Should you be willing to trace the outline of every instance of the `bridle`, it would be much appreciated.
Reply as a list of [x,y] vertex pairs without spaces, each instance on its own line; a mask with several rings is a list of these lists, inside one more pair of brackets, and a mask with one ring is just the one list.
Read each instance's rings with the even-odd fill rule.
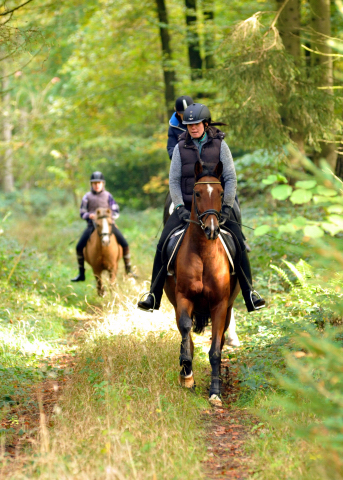
[[[210,215],[214,215],[217,218],[219,225],[225,224],[225,220],[221,221],[221,213],[214,209],[209,209],[205,211],[202,213],[199,212],[196,202],[196,192],[193,188],[193,201],[198,222],[187,218],[186,222],[195,224],[200,226],[203,230],[205,229],[205,225],[204,223]],[[199,184],[218,184],[222,185],[220,181],[208,181],[204,182],[195,182],[194,187]]]

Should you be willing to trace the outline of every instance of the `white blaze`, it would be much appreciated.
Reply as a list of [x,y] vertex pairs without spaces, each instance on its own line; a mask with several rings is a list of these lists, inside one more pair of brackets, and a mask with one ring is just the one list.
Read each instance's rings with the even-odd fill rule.
[[102,228],[102,237],[103,243],[108,243],[109,241],[109,226],[108,222],[106,218],[103,219]]
[[213,187],[209,184],[207,184],[207,190],[209,194],[210,199],[211,197],[211,195],[213,191]]

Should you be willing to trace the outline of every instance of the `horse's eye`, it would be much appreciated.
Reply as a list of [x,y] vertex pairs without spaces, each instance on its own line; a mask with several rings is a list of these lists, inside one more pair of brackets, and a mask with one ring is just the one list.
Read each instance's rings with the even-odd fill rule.
[[200,193],[198,192],[196,192],[196,197],[200,198]]

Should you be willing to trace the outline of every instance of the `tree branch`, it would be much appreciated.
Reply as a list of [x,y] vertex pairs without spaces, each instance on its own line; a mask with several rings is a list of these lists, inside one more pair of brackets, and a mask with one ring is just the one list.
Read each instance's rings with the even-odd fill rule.
[[34,0],[27,0],[27,1],[20,5],[14,8],[13,9],[3,13],[0,13],[0,16],[3,16],[8,15],[8,14],[13,12],[21,8],[26,5],[32,1]]

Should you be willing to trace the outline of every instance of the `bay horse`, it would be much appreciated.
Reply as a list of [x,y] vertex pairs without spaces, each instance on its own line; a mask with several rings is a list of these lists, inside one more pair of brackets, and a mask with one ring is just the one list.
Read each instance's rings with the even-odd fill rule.
[[103,271],[108,271],[111,285],[115,284],[116,275],[119,261],[123,255],[123,249],[118,243],[115,236],[112,232],[112,225],[113,221],[111,211],[109,208],[98,208],[96,211],[96,218],[94,222],[96,228],[91,235],[86,246],[83,251],[85,260],[87,261],[92,268],[97,282],[97,291],[100,296],[104,296],[104,289],[101,277]]
[[231,275],[228,257],[218,236],[220,232],[220,213],[223,196],[223,190],[220,180],[223,167],[221,161],[213,169],[197,161],[195,165],[195,178],[200,180],[195,182],[189,227],[186,232],[175,261],[175,276],[168,276],[164,288],[167,295],[175,310],[177,325],[181,335],[180,363],[181,369],[179,380],[180,385],[189,388],[194,388],[195,384],[192,366],[194,347],[191,335],[191,330],[194,318],[194,331],[200,333],[207,324],[209,316],[212,322],[212,342],[209,354],[209,358],[212,369],[209,396],[210,403],[217,406],[221,405],[220,379],[221,353],[225,340],[225,333],[229,326],[232,307],[240,288],[236,276]]

